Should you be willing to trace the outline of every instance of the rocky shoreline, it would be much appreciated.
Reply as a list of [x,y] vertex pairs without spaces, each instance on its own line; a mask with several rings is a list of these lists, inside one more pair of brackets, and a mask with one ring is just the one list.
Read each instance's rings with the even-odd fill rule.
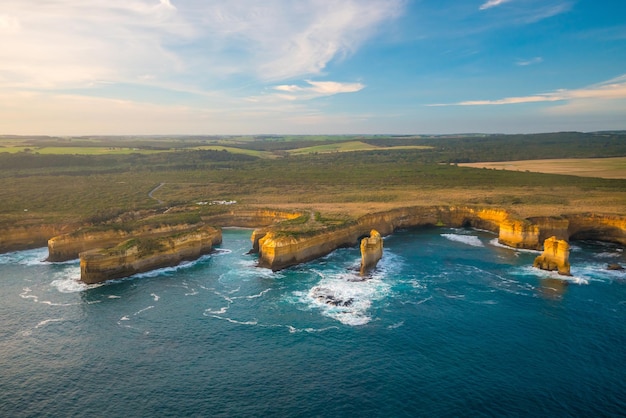
[[[626,216],[585,213],[522,219],[506,209],[465,206],[414,206],[369,213],[357,218],[348,217],[326,218],[316,212],[261,209],[236,210],[203,219],[198,223],[186,223],[138,227],[130,230],[113,225],[81,228],[75,225],[43,225],[18,226],[0,231],[0,252],[5,252],[40,247],[47,239],[50,262],[81,258],[81,280],[87,283],[95,283],[177,264],[184,260],[191,260],[205,254],[221,241],[221,226],[256,227],[251,236],[252,251],[259,254],[258,266],[278,270],[324,256],[340,247],[360,245],[366,237],[372,238],[373,232],[385,236],[398,229],[429,226],[470,227],[491,231],[497,234],[499,243],[513,248],[543,250],[545,241],[550,238],[567,243],[571,240],[588,239],[613,242],[626,245]],[[375,246],[368,250],[366,242],[365,270],[370,268],[379,251]]]

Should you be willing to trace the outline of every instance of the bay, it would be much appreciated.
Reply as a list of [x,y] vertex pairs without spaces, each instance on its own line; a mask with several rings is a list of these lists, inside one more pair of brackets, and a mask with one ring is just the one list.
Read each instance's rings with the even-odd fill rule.
[[224,230],[224,242],[214,253],[194,262],[100,285],[81,284],[78,260],[62,264],[45,263],[46,248],[0,255],[0,416],[59,416],[530,416],[621,415],[626,408],[626,389],[622,383],[626,368],[626,273],[606,270],[607,263],[626,263],[622,246],[593,242],[574,242],[570,258],[573,276],[567,278],[531,268],[536,252],[515,251],[498,245],[495,235],[476,230],[435,228],[400,231],[384,239],[385,253],[377,269],[365,279],[358,276],[359,248],[342,248],[323,258],[275,273],[256,267],[256,256],[248,254],[250,230]]

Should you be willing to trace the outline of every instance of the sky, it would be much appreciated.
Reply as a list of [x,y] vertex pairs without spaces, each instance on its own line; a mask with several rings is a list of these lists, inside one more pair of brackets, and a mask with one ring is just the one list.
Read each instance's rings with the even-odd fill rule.
[[39,135],[122,135],[189,134],[212,135],[269,134],[393,134],[516,133],[613,130],[626,130],[626,0],[35,0],[1,0],[0,5],[0,134]]

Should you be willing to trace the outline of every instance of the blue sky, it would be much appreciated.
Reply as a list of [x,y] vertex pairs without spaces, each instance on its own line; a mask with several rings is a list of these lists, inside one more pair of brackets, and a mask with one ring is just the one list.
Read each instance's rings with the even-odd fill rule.
[[99,134],[421,134],[476,132],[524,133],[569,130],[590,131],[626,128],[626,0],[229,0],[3,0],[0,6],[0,134],[88,135]]

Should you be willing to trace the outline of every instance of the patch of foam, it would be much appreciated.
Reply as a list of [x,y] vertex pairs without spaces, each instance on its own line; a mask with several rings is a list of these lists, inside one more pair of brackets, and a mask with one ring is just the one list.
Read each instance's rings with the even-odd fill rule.
[[441,234],[441,236],[451,241],[460,242],[471,246],[478,247],[485,247],[481,240],[477,237],[473,235],[449,234]]
[[31,294],[33,289],[27,287],[18,295],[23,299],[31,300],[35,303],[45,304],[51,306],[73,306],[81,304],[79,303],[60,303],[54,302],[47,300],[40,300],[38,296]]
[[396,329],[402,327],[405,323],[404,321],[400,321],[400,322],[387,326],[387,329]]
[[80,280],[80,269],[72,269],[70,270],[66,270],[61,273],[57,274],[57,278],[50,283],[50,285],[56,288],[59,292],[64,293],[73,293],[80,292],[86,290],[90,288],[98,287],[102,284],[88,285]]
[[52,323],[61,322],[65,321],[65,319],[63,318],[52,318],[54,319],[49,319],[41,321],[35,326],[35,330],[36,329],[43,327]]
[[537,250],[527,249],[521,249],[512,247],[502,244],[498,241],[498,238],[495,238],[491,240],[490,239],[489,244],[496,247],[508,249],[517,252],[521,252],[537,254],[541,254],[542,252]]
[[231,323],[242,325],[258,325],[258,321],[256,319],[251,321],[240,321],[229,318],[216,315],[209,315],[212,317],[217,319],[224,320]]
[[618,258],[622,256],[622,254],[618,252],[603,252],[595,254],[594,253],[594,257],[599,258],[605,259],[608,258]]
[[356,326],[368,324],[372,319],[369,312],[373,301],[379,300],[387,296],[391,289],[390,285],[384,282],[375,276],[369,279],[357,281],[354,274],[344,273],[325,274],[316,271],[322,278],[319,283],[307,292],[293,292],[297,300],[310,308],[319,310],[322,315],[332,318],[346,325]]
[[154,293],[151,293],[150,297],[151,296],[152,296],[154,301],[159,301],[160,297]]
[[290,333],[300,333],[304,332],[309,333],[318,333],[327,331],[332,330],[338,330],[339,328],[335,326],[327,327],[318,329],[314,328],[304,328],[302,329],[296,328],[290,325],[285,326],[288,328]]
[[231,301],[232,300],[239,299],[245,299],[249,300],[263,297],[266,293],[272,290],[273,289],[269,288],[262,291],[258,294],[247,296],[238,296],[232,297]]
[[45,261],[48,255],[48,250],[46,246],[41,248],[0,254],[0,264],[14,264],[25,265],[30,266],[37,265],[50,264]]
[[579,273],[575,275],[569,276],[560,275],[557,271],[548,271],[540,269],[535,267],[529,266],[524,266],[517,270],[521,275],[528,276],[533,276],[539,278],[546,278],[562,280],[571,283],[581,285],[585,285],[589,284],[589,277],[581,276]]
[[184,261],[176,266],[166,267],[149,271],[148,272],[140,273],[131,276],[128,278],[151,278],[175,272],[186,269],[191,268],[209,259],[211,255],[209,254],[192,261]]

